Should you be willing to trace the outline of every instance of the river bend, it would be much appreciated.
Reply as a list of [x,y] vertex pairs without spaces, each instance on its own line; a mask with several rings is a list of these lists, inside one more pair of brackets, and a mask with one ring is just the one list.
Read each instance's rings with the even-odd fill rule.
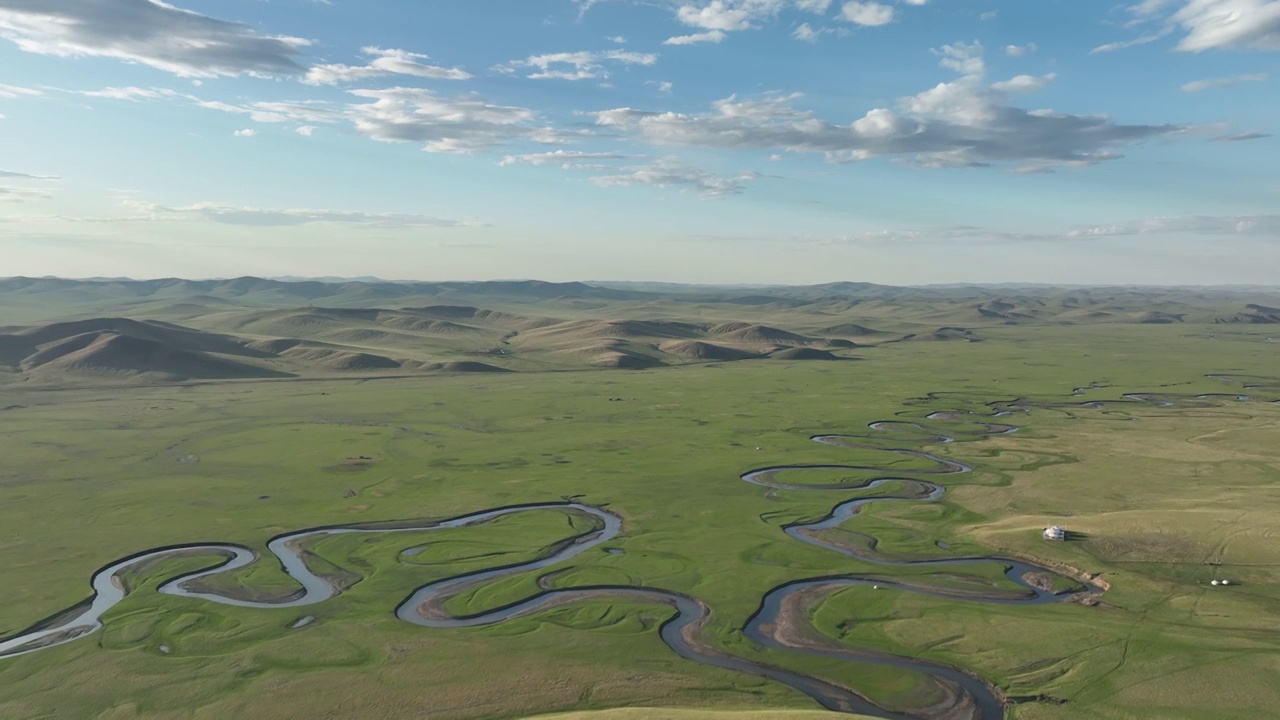
[[[0,639],[0,659],[30,654],[80,639],[102,628],[102,616],[129,595],[128,575],[161,559],[196,555],[222,559],[215,566],[169,579],[159,586],[160,593],[245,608],[296,609],[323,603],[342,592],[336,584],[310,570],[304,559],[304,545],[324,537],[343,534],[417,533],[479,525],[512,514],[534,512],[570,513],[592,521],[592,529],[561,542],[536,559],[446,578],[418,588],[394,607],[397,618],[426,628],[463,628],[490,625],[570,603],[614,597],[670,606],[675,612],[660,628],[661,639],[679,656],[704,664],[765,677],[796,689],[831,711],[860,713],[890,720],[909,720],[913,717],[879,707],[854,690],[829,681],[723,653],[700,642],[700,629],[711,611],[694,597],[662,589],[621,586],[595,586],[548,590],[506,606],[460,618],[443,610],[447,600],[486,582],[561,564],[620,535],[624,519],[607,509],[579,502],[564,501],[497,508],[443,520],[377,525],[322,527],[289,533],[269,540],[267,550],[299,587],[290,597],[273,603],[193,587],[196,581],[247,567],[263,558],[255,550],[238,544],[210,543],[157,548],[115,561],[91,575],[92,597],[14,636]],[[790,539],[879,566],[954,567],[984,563],[1003,565],[1006,577],[1025,592],[1021,594],[949,591],[855,574],[842,574],[791,581],[768,592],[741,632],[762,646],[846,662],[868,663],[918,672],[958,692],[957,717],[998,720],[1004,717],[1004,699],[994,686],[970,672],[932,662],[845,647],[833,642],[797,641],[781,629],[797,621],[785,616],[787,607],[803,595],[820,597],[839,588],[870,585],[967,601],[1006,604],[1035,604],[1066,601],[1103,591],[1087,581],[1082,592],[1053,594],[1026,579],[1031,573],[1057,575],[1053,570],[1021,560],[994,556],[903,560],[822,540],[816,533],[848,523],[866,505],[882,502],[937,502],[946,489],[929,478],[971,472],[971,466],[906,445],[928,446],[1014,433],[1019,427],[992,421],[1039,408],[1107,409],[1137,405],[1162,408],[1256,399],[1245,395],[1180,396],[1158,393],[1131,393],[1116,401],[1034,403],[1023,399],[987,403],[990,413],[939,410],[926,416],[926,423],[897,420],[872,423],[864,435],[821,435],[810,438],[823,445],[882,452],[922,461],[927,467],[896,471],[886,466],[829,464],[768,467],[744,473],[741,480],[776,491],[823,492],[901,488],[900,494],[842,501],[819,520],[788,525],[781,529]],[[808,470],[891,473],[856,482],[816,485],[785,482],[784,476]],[[1225,376],[1208,376],[1254,389],[1274,389]],[[918,402],[936,403],[943,395],[933,393]],[[967,427],[950,431],[938,424],[961,423]]]

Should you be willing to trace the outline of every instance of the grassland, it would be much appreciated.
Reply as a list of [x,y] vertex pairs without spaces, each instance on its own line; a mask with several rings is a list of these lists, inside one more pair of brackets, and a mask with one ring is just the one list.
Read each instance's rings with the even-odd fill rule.
[[1039,288],[896,288],[846,283],[807,287],[694,289],[672,295],[571,283],[503,282],[477,283],[350,283],[282,282],[252,278],[229,280],[82,281],[9,277],[0,281],[0,385],[19,382],[54,387],[123,379],[151,382],[365,376],[398,377],[442,374],[645,368],[766,359],[782,361],[855,361],[894,343],[983,342],[988,330],[1004,327],[1180,325],[1217,337],[1273,342],[1276,338],[1250,329],[1280,323],[1280,294],[1227,289]]
[[[729,712],[723,711],[693,710],[654,710],[654,708],[622,708],[622,710],[608,710],[596,712],[566,712],[554,715],[539,715],[528,720],[725,720],[732,718],[744,720],[806,720],[829,719],[832,715],[827,712],[820,712],[800,710],[790,711],[753,711],[737,710]],[[857,715],[844,715],[856,720]]]
[[[443,518],[494,506],[578,497],[623,515],[625,532],[610,548],[571,560],[553,579],[557,586],[625,583],[694,595],[713,609],[706,640],[725,652],[807,672],[857,688],[879,703],[908,710],[921,701],[922,677],[760,649],[739,631],[767,590],[794,579],[845,572],[890,572],[786,539],[782,525],[819,517],[856,492],[769,491],[738,480],[747,469],[788,464],[891,462],[902,458],[811,443],[811,434],[865,432],[867,423],[1019,397],[1084,402],[1139,391],[1193,394],[1237,391],[1205,374],[1275,375],[1277,348],[1262,325],[1102,324],[1067,326],[986,326],[979,331],[985,342],[901,342],[877,347],[856,364],[751,360],[622,372],[583,371],[415,377],[310,377],[128,387],[14,383],[0,388],[0,634],[5,637],[85,597],[90,573],[116,558],[161,545],[213,541],[260,547],[278,533],[313,526],[410,518]],[[1111,587],[1099,608],[1070,604],[1010,608],[858,587],[833,593],[811,611],[812,625],[840,643],[956,665],[995,682],[1011,698],[1013,718],[1257,718],[1280,703],[1280,513],[1280,405],[1225,401],[1214,407],[1119,406],[1035,411],[1015,419],[1021,433],[930,449],[976,467],[973,474],[936,479],[950,489],[940,504],[875,503],[841,531],[878,538],[880,551],[906,557],[987,554],[1030,557],[1101,574]],[[105,631],[74,643],[0,663],[0,718],[514,718],[624,707],[775,712],[813,709],[812,701],[780,685],[680,660],[656,636],[669,608],[608,601],[582,603],[484,629],[426,630],[399,623],[391,611],[414,587],[458,573],[527,559],[574,532],[563,513],[545,512],[420,538],[332,538],[313,550],[358,579],[346,594],[306,612],[239,609],[154,594],[157,583],[200,562],[182,559],[148,569],[135,592],[107,616]],[[454,612],[481,611],[531,593],[537,578],[519,575],[450,601]],[[288,578],[262,564],[221,582],[287,592]],[[1039,529],[1056,522],[1084,535],[1078,542],[1046,544]],[[989,572],[941,581],[990,586]],[[288,629],[304,613],[318,618],[304,629]],[[417,545],[424,551],[398,563],[399,551]],[[1207,585],[1215,577],[1239,583],[1229,590]],[[754,319],[781,324],[785,311]]]

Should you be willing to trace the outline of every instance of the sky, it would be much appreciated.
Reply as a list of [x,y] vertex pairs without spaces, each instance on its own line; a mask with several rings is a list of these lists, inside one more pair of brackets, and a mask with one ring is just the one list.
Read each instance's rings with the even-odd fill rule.
[[997,282],[1275,285],[1280,274],[1279,0],[196,0],[0,0],[0,276],[128,277],[355,276],[429,280],[540,279],[802,284],[843,280],[903,284]]

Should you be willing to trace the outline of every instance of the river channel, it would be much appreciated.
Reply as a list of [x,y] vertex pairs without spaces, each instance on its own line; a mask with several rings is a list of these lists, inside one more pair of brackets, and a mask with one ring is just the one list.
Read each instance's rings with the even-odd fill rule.
[[[284,534],[268,541],[267,550],[300,587],[287,599],[272,603],[197,588],[197,581],[250,566],[264,557],[248,546],[213,543],[156,548],[115,561],[92,574],[93,597],[14,636],[0,640],[0,659],[35,653],[85,637],[101,628],[103,616],[130,593],[126,577],[160,559],[197,555],[222,559],[215,566],[169,579],[158,587],[161,593],[232,606],[270,610],[298,609],[323,603],[341,593],[340,587],[307,567],[305,546],[333,535],[416,533],[475,526],[512,514],[535,512],[571,513],[591,522],[592,528],[553,547],[537,559],[455,576],[419,587],[395,606],[395,616],[410,624],[430,628],[465,628],[490,625],[571,603],[612,598],[667,605],[676,613],[661,626],[660,637],[679,656],[704,664],[765,677],[798,690],[829,710],[869,715],[890,720],[909,720],[914,717],[881,708],[853,690],[822,679],[723,653],[701,642],[701,628],[711,610],[694,597],[668,590],[622,586],[593,586],[546,590],[513,604],[466,616],[454,616],[443,610],[447,600],[489,581],[558,565],[614,539],[622,532],[623,518],[607,509],[579,502],[566,501],[503,507],[442,520],[384,525],[321,527]],[[928,415],[924,422],[886,421],[872,423],[865,435],[821,435],[810,438],[823,445],[891,453],[927,465],[903,471],[876,465],[799,465],[762,468],[742,474],[741,480],[775,491],[830,492],[894,488],[897,494],[842,501],[820,520],[783,526],[782,531],[793,540],[879,566],[950,568],[992,563],[1005,567],[1005,576],[1024,592],[949,591],[855,573],[794,580],[769,591],[741,630],[747,638],[765,647],[846,662],[868,663],[921,673],[961,696],[955,717],[967,720],[1000,720],[1005,714],[1005,702],[996,687],[965,670],[911,658],[861,650],[829,642],[798,642],[782,629],[796,621],[783,616],[800,596],[820,596],[844,587],[865,586],[920,593],[969,602],[1035,604],[1070,601],[1102,592],[1102,586],[1083,579],[1082,590],[1055,594],[1028,580],[1029,574],[1059,575],[1050,569],[1018,559],[987,556],[903,560],[822,540],[819,532],[842,526],[869,504],[888,502],[937,502],[946,489],[929,478],[972,472],[971,466],[905,445],[927,446],[1015,433],[1018,427],[994,421],[1037,408],[1106,409],[1139,404],[1164,408],[1183,402],[1206,403],[1219,397],[1201,395],[1194,398],[1135,392],[1122,400],[1069,403],[992,402],[987,413],[940,411]],[[822,485],[785,482],[786,476],[812,470],[884,474],[870,479]],[[294,623],[301,628],[315,619],[309,616]],[[946,430],[947,423],[961,424],[961,430]]]

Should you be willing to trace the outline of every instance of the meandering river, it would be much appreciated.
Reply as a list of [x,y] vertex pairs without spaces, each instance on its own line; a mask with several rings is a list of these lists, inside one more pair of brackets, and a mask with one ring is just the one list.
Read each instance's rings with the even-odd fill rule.
[[[475,526],[511,514],[550,511],[575,514],[592,522],[593,528],[554,546],[537,559],[451,577],[420,587],[394,607],[396,616],[407,623],[432,628],[463,628],[495,624],[565,604],[609,597],[669,605],[676,613],[659,629],[662,640],[679,656],[708,665],[758,675],[793,687],[830,710],[860,713],[890,720],[909,720],[913,717],[880,708],[855,691],[825,680],[723,653],[700,642],[700,629],[710,610],[694,597],[666,590],[623,586],[594,586],[547,590],[510,605],[467,616],[453,616],[444,609],[448,599],[496,579],[558,565],[616,538],[622,530],[623,519],[609,510],[584,503],[566,501],[503,507],[443,520],[385,526],[322,527],[289,533],[272,539],[266,548],[300,587],[286,601],[260,601],[197,587],[202,579],[243,568],[263,559],[255,550],[237,544],[205,544],[157,548],[113,562],[92,575],[92,598],[0,643],[0,659],[34,653],[84,637],[102,627],[102,616],[129,594],[126,576],[156,561],[177,556],[210,556],[223,559],[217,566],[169,579],[158,588],[161,593],[240,607],[268,609],[296,609],[325,602],[342,592],[336,584],[312,571],[304,561],[305,546],[324,537],[343,534],[412,533]],[[928,446],[1017,432],[1018,427],[992,421],[1036,408],[1106,408],[1123,405],[1170,407],[1190,401],[1205,403],[1222,399],[1212,395],[1188,397],[1136,392],[1123,400],[1068,403],[992,402],[984,415],[965,411],[934,411],[924,422],[884,421],[870,424],[868,435],[817,435],[811,439],[824,445],[894,454],[926,465],[903,471],[876,465],[803,465],[762,468],[741,475],[742,480],[776,491],[825,492],[897,488],[898,494],[841,501],[822,519],[781,528],[790,539],[880,566],[949,567],[995,564],[1005,568],[1005,576],[1024,592],[950,591],[853,573],[795,580],[769,591],[742,630],[746,637],[766,647],[847,662],[870,663],[924,674],[957,694],[956,717],[996,720],[1004,717],[1004,702],[995,687],[967,671],[921,660],[849,648],[832,641],[797,640],[795,611],[800,601],[847,587],[869,585],[974,602],[1024,604],[1060,602],[1102,592],[1100,586],[1084,580],[1083,591],[1055,594],[1028,580],[1028,575],[1057,575],[1054,571],[1022,560],[992,556],[900,559],[823,540],[820,532],[842,526],[868,504],[886,502],[935,502],[945,494],[945,487],[925,478],[971,472],[969,465],[904,445]],[[787,476],[813,470],[887,474],[860,481],[820,485],[785,482]],[[302,628],[315,618],[307,615],[293,624]],[[959,424],[961,430],[946,430],[945,423]]]

